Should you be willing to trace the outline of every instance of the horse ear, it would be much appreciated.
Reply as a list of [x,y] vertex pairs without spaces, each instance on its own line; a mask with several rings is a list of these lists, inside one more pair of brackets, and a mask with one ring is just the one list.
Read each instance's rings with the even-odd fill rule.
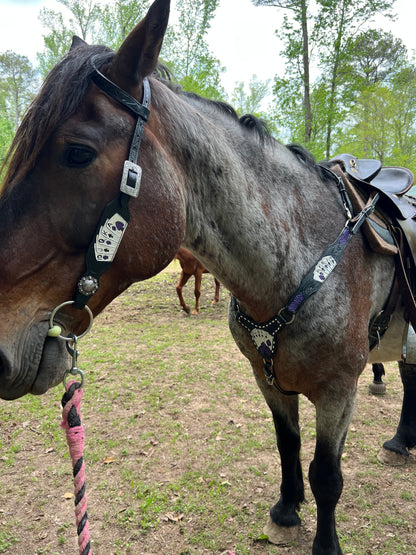
[[84,47],[88,45],[87,44],[84,40],[79,37],[74,35],[72,39],[72,43],[70,49],[70,51],[80,47]]
[[161,48],[168,23],[170,7],[170,0],[156,0],[151,6],[146,16],[125,39],[112,61],[109,69],[109,73],[116,83],[123,88],[127,89],[138,84],[143,78],[151,74],[157,65],[159,53]]

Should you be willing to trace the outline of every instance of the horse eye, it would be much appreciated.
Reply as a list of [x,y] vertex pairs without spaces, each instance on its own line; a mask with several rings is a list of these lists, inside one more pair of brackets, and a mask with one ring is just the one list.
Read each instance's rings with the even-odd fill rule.
[[82,168],[87,166],[94,160],[96,156],[95,152],[91,149],[84,146],[73,145],[68,147],[65,154],[65,162],[67,166],[71,167]]

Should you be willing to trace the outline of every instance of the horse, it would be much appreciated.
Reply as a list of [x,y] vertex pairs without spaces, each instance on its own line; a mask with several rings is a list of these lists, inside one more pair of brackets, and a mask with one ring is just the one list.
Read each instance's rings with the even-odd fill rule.
[[[0,204],[0,361],[0,398],[11,400],[29,393],[41,394],[61,381],[68,366],[67,340],[83,334],[91,319],[134,282],[151,278],[169,264],[183,245],[233,294],[229,307],[229,326],[235,342],[248,361],[273,418],[281,464],[280,496],[269,514],[265,532],[272,543],[293,542],[300,529],[299,507],[304,500],[304,485],[300,457],[299,395],[305,395],[316,409],[316,444],[308,475],[317,508],[317,526],[311,549],[314,555],[341,555],[334,512],[343,488],[341,454],[353,412],[358,379],[366,363],[401,360],[401,338],[406,324],[403,303],[399,302],[378,348],[369,353],[368,324],[383,308],[395,275],[395,258],[371,251],[361,232],[351,234],[353,219],[347,214],[335,178],[300,147],[285,146],[268,135],[262,123],[251,115],[239,118],[230,106],[182,91],[158,67],[158,57],[169,19],[170,0],[157,0],[115,53],[103,46],[90,46],[76,37],[67,55],[49,74],[15,135],[8,158]],[[405,458],[416,443],[416,403],[415,368],[403,366],[404,404],[392,451]],[[321,284],[302,305],[299,290],[306,277],[308,282]],[[330,243],[344,249],[341,258],[321,257]]]
[[[179,280],[176,286],[176,291],[182,308],[188,315],[191,311],[189,306],[185,302],[182,292],[183,288],[186,284],[191,276],[194,276],[195,280],[194,294],[195,296],[195,307],[191,315],[198,315],[200,308],[199,300],[201,293],[202,275],[210,272],[186,249],[180,248],[175,258],[179,261],[181,268],[181,272]],[[220,284],[216,278],[214,278],[215,284],[215,293],[211,305],[214,306],[218,303],[219,299]]]

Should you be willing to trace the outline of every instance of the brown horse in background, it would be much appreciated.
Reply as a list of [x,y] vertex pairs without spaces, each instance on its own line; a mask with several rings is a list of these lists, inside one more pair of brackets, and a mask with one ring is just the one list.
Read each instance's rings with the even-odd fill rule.
[[[182,292],[183,288],[191,277],[194,276],[195,280],[195,286],[194,290],[195,300],[195,307],[191,315],[197,315],[200,310],[200,300],[202,279],[202,275],[209,272],[198,259],[194,256],[185,248],[180,248],[175,258],[179,261],[182,270],[180,276],[179,280],[176,286],[176,290],[181,305],[184,311],[188,314],[190,313],[190,308],[185,301]],[[215,286],[215,294],[211,304],[214,306],[218,303],[219,297],[220,283],[214,276]]]

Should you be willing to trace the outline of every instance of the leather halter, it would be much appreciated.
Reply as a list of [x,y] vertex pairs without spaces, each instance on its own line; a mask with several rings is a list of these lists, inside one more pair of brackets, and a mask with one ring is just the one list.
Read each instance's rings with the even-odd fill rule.
[[131,197],[137,198],[140,188],[142,169],[137,163],[138,153],[143,135],[144,127],[150,112],[149,108],[151,99],[150,85],[147,78],[143,78],[143,95],[142,104],[103,75],[96,67],[93,58],[91,62],[93,69],[92,80],[100,89],[134,115],[137,119],[131,140],[128,158],[125,162],[118,196],[105,207],[87,252],[84,273],[78,282],[74,298],[74,308],[83,309],[90,299],[98,290],[100,276],[110,268],[127,227],[130,217],[128,205]]

